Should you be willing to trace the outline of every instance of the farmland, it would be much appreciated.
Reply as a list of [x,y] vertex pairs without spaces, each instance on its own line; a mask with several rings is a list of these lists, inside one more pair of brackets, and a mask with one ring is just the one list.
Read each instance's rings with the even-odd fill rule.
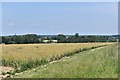
[[[84,69],[86,73],[90,71],[93,68],[90,66],[95,66],[96,70],[98,66],[103,66],[104,64],[105,66],[105,69],[107,68],[112,69],[113,74],[110,74],[114,77],[116,77],[116,63],[114,65],[113,62],[116,62],[117,54],[113,54],[117,52],[115,50],[117,49],[115,43],[52,43],[50,44],[17,44],[1,45],[2,49],[2,60],[3,66],[10,66],[15,68],[15,73],[18,72],[22,72],[26,70],[31,70],[32,68],[40,67],[41,68],[38,68],[38,72],[36,74],[33,72],[31,72],[33,76],[30,77],[96,77],[94,76],[96,75],[85,75],[84,71]],[[58,71],[62,71],[64,68],[65,70],[65,66],[68,66],[66,70],[65,71],[65,76],[62,75],[62,72],[53,72],[56,71],[57,69],[61,69]],[[44,65],[49,65],[47,70],[45,71],[41,69],[45,69],[39,66],[44,66]],[[52,71],[53,75],[48,75],[50,74],[45,75],[45,73],[51,71]],[[57,62],[59,63],[48,64],[58,60],[61,60]],[[102,70],[98,68],[98,72],[99,70],[101,74],[103,70],[102,68]],[[72,76],[71,69],[75,74],[77,74]],[[95,71],[91,72],[97,75],[101,75],[96,73],[95,72]],[[81,68],[83,73],[76,72],[78,71],[77,70],[81,72]],[[109,59],[109,61],[107,66],[105,63],[106,61],[106,64]],[[27,76],[30,73],[25,73],[27,78]],[[64,59],[65,57],[69,57],[69,59]],[[26,76],[20,75],[20,77],[24,77]],[[102,75],[100,76],[96,76],[97,77],[102,77]],[[107,78],[107,76],[109,77],[111,75],[106,75]],[[70,56],[74,54],[76,55],[72,56]],[[101,49],[96,49],[96,48],[100,48]],[[94,65],[92,62],[94,62],[95,61]],[[92,52],[89,50],[93,50]],[[104,74],[107,73],[106,71]],[[79,74],[80,76],[76,75]],[[103,48],[104,46],[105,48],[105,49]],[[110,57],[114,56],[113,57],[113,58]],[[108,66],[109,65],[111,66],[108,67]],[[109,58],[107,59],[104,58]],[[72,65],[75,64],[77,65]],[[54,71],[53,69],[54,66]],[[110,52],[111,50],[111,54]],[[85,67],[86,65],[86,69]],[[113,48],[115,49],[112,49]],[[79,53],[81,54],[78,54]],[[98,58],[99,57],[101,58]],[[43,74],[40,74],[41,73]],[[69,73],[71,74],[68,74]],[[39,74],[41,75],[38,75]],[[55,74],[57,75],[54,75]],[[29,77],[31,76],[28,76]]]
[[23,72],[13,77],[21,78],[24,77],[24,78],[26,77],[31,78],[35,77],[33,78],[45,78],[43,77],[50,78],[115,78],[119,77],[117,75],[118,69],[117,65],[118,65],[117,63],[118,59],[117,61],[118,56],[117,51],[117,46],[115,45],[111,45],[107,46],[99,48],[86,51],[85,52],[81,52],[81,54],[76,54],[73,56],[67,57],[69,58],[64,58],[56,62],[48,64],[45,66],[40,67],[30,70]]
[[63,54],[69,52],[70,52],[81,49],[82,48],[88,48],[96,46],[104,45],[108,44],[112,44],[110,43],[80,43],[82,44],[78,43],[74,44],[75,43],[66,44],[68,43],[62,43],[58,44],[19,44],[3,45],[2,47],[3,59],[10,60],[16,60],[20,61],[18,60],[22,61],[20,60],[24,61],[25,59],[25,61],[30,59],[41,58],[49,58],[50,56]]

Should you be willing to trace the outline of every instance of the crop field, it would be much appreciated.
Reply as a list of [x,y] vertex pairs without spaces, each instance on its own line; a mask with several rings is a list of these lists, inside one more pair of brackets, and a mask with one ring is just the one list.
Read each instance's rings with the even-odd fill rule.
[[74,43],[76,44],[72,43],[68,43],[70,44],[64,43],[63,44],[61,43],[57,44],[19,44],[3,45],[2,48],[2,53],[3,53],[2,55],[3,59],[8,60],[15,60],[20,61],[18,60],[22,61],[20,60],[24,61],[25,59],[25,61],[30,59],[43,58],[49,58],[50,56],[63,54],[68,52],[72,52],[76,50],[78,50],[82,48],[89,48],[93,47],[98,46],[109,44],[112,44],[110,43]]
[[[49,44],[20,44],[2,45],[0,46],[2,51],[2,66],[9,66],[14,68],[15,70],[13,74],[18,73],[24,72],[25,70],[29,72],[22,75],[16,76],[15,77],[67,77],[65,78],[70,77],[110,77],[112,74],[113,75],[112,77],[116,77],[116,71],[117,71],[116,67],[117,55],[115,50],[117,49],[116,43],[53,43]],[[110,75],[103,75],[106,74],[109,72],[114,72]],[[41,68],[40,66],[44,66],[45,65],[49,65],[45,68]],[[93,71],[93,66],[97,70]],[[105,69],[108,68],[107,71],[104,72],[104,68]],[[34,69],[35,67],[35,72],[33,71],[30,69]],[[104,67],[102,68],[98,68],[98,66]],[[91,70],[92,70],[88,75],[87,73]],[[57,63],[53,63],[56,61],[58,61]],[[50,73],[51,71],[51,75],[46,73]],[[34,74],[32,74],[29,76],[30,73],[32,73]],[[36,73],[35,73],[37,70],[39,71]],[[68,59],[64,58],[67,57],[68,57]],[[113,69],[110,71],[109,70],[109,69]],[[49,64],[52,63],[54,64]],[[25,74],[25,76],[23,75]],[[106,48],[103,48],[104,47]],[[74,56],[71,56],[72,55]],[[113,63],[114,62],[116,63]],[[109,64],[106,64],[107,63]],[[36,68],[37,67],[39,68]],[[56,72],[57,71],[59,72]],[[99,73],[96,73],[97,72]],[[73,75],[74,74],[76,75]],[[97,75],[94,75],[95,74]]]
[[41,67],[35,68],[31,70],[26,71],[14,76],[14,77],[18,77],[18,78],[22,77],[26,78],[24,77],[34,78],[32,77],[37,78],[46,78],[44,77],[49,78],[117,78],[118,76],[117,77],[118,69],[118,59],[117,46],[115,45],[108,45],[110,46],[101,47],[94,49],[82,52],[80,54],[76,54],[73,56],[69,56],[71,57],[64,58],[56,62],[50,63],[46,65]]

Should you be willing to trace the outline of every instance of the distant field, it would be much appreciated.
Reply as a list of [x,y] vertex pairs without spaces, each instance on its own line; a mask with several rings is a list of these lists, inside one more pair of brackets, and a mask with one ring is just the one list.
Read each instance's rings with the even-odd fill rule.
[[[117,47],[119,46],[113,45],[109,45],[107,46],[101,47],[93,49],[83,52],[79,53],[81,54],[76,54],[72,56],[64,58],[56,62],[47,64],[46,66],[42,67],[34,68],[34,69],[23,72],[13,77],[22,78],[115,78],[119,77],[117,76],[118,68],[117,70],[118,66],[118,56]],[[80,45],[82,44],[78,44],[76,45]],[[89,43],[88,45],[90,45]]]
[[57,44],[16,44],[6,45],[2,45],[2,58],[5,60],[9,60],[7,61],[11,60],[16,61],[14,60],[19,61],[26,61],[30,59],[30,60],[33,59],[33,60],[37,58],[37,59],[44,58],[49,58],[50,56],[57,55],[66,54],[64,53],[72,52],[79,49],[84,48],[89,48],[95,46],[105,45],[108,44],[113,44],[111,43],[61,43]]
[[[72,56],[70,55],[81,53],[81,55],[83,51],[93,50],[97,48],[105,47],[106,46],[115,45],[115,43],[53,43],[51,44],[15,44],[5,45],[1,45],[0,47],[2,47],[2,66],[9,66],[14,68],[15,69],[14,73],[11,74],[14,74],[19,72],[23,72],[23,71],[37,67],[48,64],[48,63],[56,61],[62,59],[62,58]],[[95,54],[94,56],[91,52],[91,57],[87,55],[82,58],[82,55],[78,57],[77,56],[75,62],[82,61],[84,61],[85,64],[87,59],[90,61],[92,60],[93,61],[95,60],[91,58],[98,56],[96,54],[100,52],[98,51],[97,51],[93,54]],[[75,65],[73,63],[71,62],[71,65]],[[67,65],[69,63],[65,63],[67,67]],[[104,53],[107,54],[107,53],[108,52]],[[85,60],[81,60],[82,59],[83,59]],[[63,65],[64,67],[64,62]],[[77,64],[79,63],[74,63]],[[68,60],[70,61],[72,60]],[[70,69],[69,67],[68,69]],[[61,72],[60,73],[61,75]],[[72,76],[72,73],[71,74]]]

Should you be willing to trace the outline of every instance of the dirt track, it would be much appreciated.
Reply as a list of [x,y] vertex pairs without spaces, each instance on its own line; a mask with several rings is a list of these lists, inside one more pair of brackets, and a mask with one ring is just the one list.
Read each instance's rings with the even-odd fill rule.
[[[9,76],[11,74],[8,74],[9,72],[14,71],[14,68],[10,67],[6,67],[0,66],[0,79],[3,78],[5,78]],[[4,73],[4,74],[3,75],[3,73]]]

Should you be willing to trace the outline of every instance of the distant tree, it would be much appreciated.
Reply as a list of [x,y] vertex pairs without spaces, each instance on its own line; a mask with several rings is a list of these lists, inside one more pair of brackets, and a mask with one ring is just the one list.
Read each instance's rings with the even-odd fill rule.
[[75,37],[79,37],[79,33],[75,33]]
[[66,43],[67,41],[67,39],[65,35],[61,34],[57,35],[57,38],[56,38],[58,41],[58,43]]
[[2,36],[0,36],[0,45],[2,42]]
[[[42,43],[44,39],[45,41],[46,39],[49,40],[49,44],[50,42],[51,44],[52,40],[57,40],[58,43],[76,43],[83,42],[81,43],[86,42],[84,43],[89,42],[116,42],[119,38],[120,40],[120,37],[107,36],[103,36],[89,35],[81,36],[77,33],[75,33],[75,35],[66,36],[62,34],[57,35],[53,35],[49,36],[50,35],[44,36],[39,36],[35,34],[31,34],[21,35],[5,36],[0,36],[0,43],[11,44],[22,44],[37,43]],[[1,40],[2,38],[2,42]]]
[[69,36],[68,38],[68,42],[71,43],[76,43],[80,42],[80,37],[76,36]]
[[28,34],[23,36],[24,42],[25,43],[39,43],[39,39],[37,35],[35,34]]

